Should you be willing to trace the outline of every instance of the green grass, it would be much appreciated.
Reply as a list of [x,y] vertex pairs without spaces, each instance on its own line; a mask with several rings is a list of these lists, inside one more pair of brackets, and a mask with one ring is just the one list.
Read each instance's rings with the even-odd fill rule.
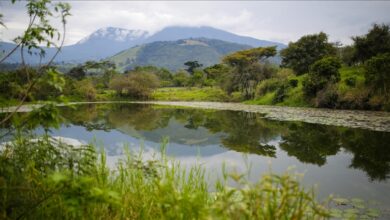
[[[4,219],[15,219],[19,218],[36,219],[249,219],[299,219],[303,218],[316,219],[328,216],[328,210],[314,199],[312,192],[304,190],[295,178],[287,174],[279,176],[271,174],[265,176],[257,183],[252,184],[246,181],[243,174],[224,172],[224,178],[216,182],[215,191],[210,193],[204,170],[200,165],[195,165],[189,169],[182,168],[179,163],[167,158],[164,153],[148,161],[143,160],[142,152],[135,154],[128,151],[126,157],[118,163],[114,170],[106,168],[105,153],[97,154],[94,146],[76,149],[64,144],[59,146],[51,143],[49,137],[44,137],[37,142],[31,142],[24,138],[18,137],[14,144],[2,149],[0,157],[1,169],[0,194],[1,199],[0,216]],[[240,185],[246,187],[232,188],[226,184],[229,178],[234,180]]]
[[160,88],[154,91],[152,95],[152,99],[164,101],[228,101],[229,97],[222,89],[214,87],[202,87],[204,88],[193,87],[189,88],[185,87],[176,87],[174,88]]
[[[266,174],[256,183],[249,182],[244,174],[234,172],[229,174],[222,166],[222,177],[218,179],[213,187],[207,182],[206,171],[201,165],[195,165],[189,168],[180,167],[180,163],[165,156],[166,141],[163,141],[161,153],[148,160],[144,159],[142,152],[127,151],[125,157],[120,160],[115,167],[110,169],[106,167],[106,157],[104,151],[97,154],[93,145],[77,148],[61,143],[55,144],[49,136],[44,136],[35,142],[29,141],[28,137],[17,136],[13,143],[1,148],[0,153],[0,215],[2,219],[326,219],[330,217],[349,216],[356,217],[367,211],[365,207],[355,208],[351,214],[347,204],[343,204],[344,209],[329,209],[330,205],[334,207],[333,203],[318,203],[312,190],[303,189],[298,180],[298,176],[287,173],[282,175]],[[227,181],[234,181],[238,187],[230,187]],[[378,217],[378,211],[370,209],[373,216]],[[341,198],[335,198],[336,206]],[[364,204],[359,200],[359,205]]]

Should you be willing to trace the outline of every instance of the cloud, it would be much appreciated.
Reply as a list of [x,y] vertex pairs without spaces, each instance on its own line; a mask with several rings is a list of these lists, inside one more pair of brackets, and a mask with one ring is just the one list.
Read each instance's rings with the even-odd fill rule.
[[[335,2],[326,1],[322,2],[301,1],[295,2],[288,1],[264,2],[235,2],[231,1],[223,2],[219,1],[203,2],[189,1],[185,2],[175,1],[164,2],[148,1],[144,2],[128,1],[70,1],[73,16],[69,18],[66,44],[73,44],[97,29],[102,27],[111,26],[133,29],[140,29],[155,32],[167,26],[176,25],[198,26],[203,25],[211,26],[229,31],[238,34],[250,36],[261,39],[279,41],[285,43],[296,40],[303,35],[323,31],[329,34],[331,41],[340,41],[347,44],[351,43],[351,36],[364,34],[373,23],[390,23],[390,2],[364,2],[360,1],[356,2],[349,1]],[[27,22],[26,12],[23,6],[24,2],[18,2],[13,5],[7,2],[1,2],[0,6],[8,29],[1,28],[2,40],[10,40],[22,32]]]

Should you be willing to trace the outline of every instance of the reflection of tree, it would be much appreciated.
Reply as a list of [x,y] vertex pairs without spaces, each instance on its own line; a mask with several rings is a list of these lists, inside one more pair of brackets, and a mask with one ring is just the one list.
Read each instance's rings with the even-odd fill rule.
[[158,128],[165,127],[168,125],[169,120],[171,116],[166,114],[173,110],[165,109],[155,109],[149,105],[115,105],[108,115],[108,121],[112,126],[116,128],[126,126],[130,126],[137,130],[150,131]]
[[260,143],[266,143],[278,136],[280,132],[280,127],[276,126],[276,122],[266,121],[261,118],[259,114],[244,112],[220,111],[208,117],[205,125],[204,126],[213,132],[223,132],[227,134],[227,137],[223,138],[222,141],[223,145],[228,148],[236,151],[253,153],[268,156],[275,157],[276,150],[275,146]]
[[331,155],[335,155],[338,151],[340,147],[339,142],[339,136],[337,131],[331,127],[324,126],[312,124],[292,124],[289,128],[289,132],[282,136],[282,142],[280,145],[281,149],[286,150],[289,156],[294,156],[302,162],[307,163],[311,163],[316,164],[320,166],[326,164],[326,157]]
[[[224,147],[235,151],[275,157],[276,148],[268,143],[280,136],[282,140],[280,148],[304,163],[311,163],[321,166],[325,164],[328,156],[335,155],[341,147],[354,154],[350,167],[362,170],[373,180],[386,180],[390,174],[390,134],[385,132],[378,132],[354,129],[349,129],[302,123],[292,123],[272,121],[263,119],[259,114],[244,112],[165,108],[148,105],[122,104],[109,105],[78,105],[75,109],[63,108],[62,115],[73,124],[84,126],[89,130],[108,130],[114,128],[121,128],[123,132],[132,131],[153,131],[160,128],[166,128],[162,134],[174,134],[176,139],[171,141],[183,142],[183,138],[190,142],[196,143],[213,135],[209,133],[218,134],[212,138],[220,138]],[[155,142],[159,140],[161,133],[148,132],[149,138],[153,137]],[[218,136],[222,133],[223,137]]]
[[102,105],[88,104],[83,105],[78,105],[70,107],[63,107],[62,112],[63,117],[73,124],[78,125],[85,127],[88,131],[97,130],[101,130],[108,131],[112,129],[112,128],[107,122],[104,117],[110,109],[106,106]]
[[354,154],[350,167],[362,170],[366,172],[372,180],[386,180],[390,175],[390,134],[385,132],[378,132],[362,130],[348,130],[343,133],[342,138],[343,147]]

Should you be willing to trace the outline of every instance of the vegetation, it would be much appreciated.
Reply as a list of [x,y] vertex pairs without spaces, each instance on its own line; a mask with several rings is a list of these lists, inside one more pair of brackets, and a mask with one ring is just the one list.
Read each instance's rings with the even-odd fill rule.
[[298,75],[306,73],[309,71],[311,65],[318,60],[326,56],[335,55],[336,51],[335,47],[330,43],[328,41],[328,36],[322,32],[317,34],[302,36],[297,42],[293,43],[289,43],[288,47],[281,51],[282,61],[282,65],[286,67],[292,68]]
[[[220,218],[228,219],[243,218],[269,219],[292,218],[303,218],[318,219],[328,217],[330,212],[320,203],[316,202],[312,193],[301,188],[296,179],[287,174],[282,176],[266,175],[257,183],[252,184],[246,181],[243,175],[235,173],[224,173],[224,177],[216,183],[215,192],[209,193],[205,176],[205,170],[199,166],[193,166],[187,171],[174,161],[169,160],[164,154],[149,161],[144,161],[141,153],[128,152],[126,158],[120,161],[112,171],[106,166],[105,153],[96,154],[93,146],[81,147],[77,149],[63,143],[56,144],[48,136],[44,136],[35,143],[20,137],[16,139],[15,144],[9,144],[3,147],[0,157],[2,205],[0,207],[0,214],[3,219],[19,219],[23,218],[36,219],[48,218],[53,219],[83,219],[87,218],[110,219],[197,219]],[[246,188],[229,188],[227,182],[230,178]]]

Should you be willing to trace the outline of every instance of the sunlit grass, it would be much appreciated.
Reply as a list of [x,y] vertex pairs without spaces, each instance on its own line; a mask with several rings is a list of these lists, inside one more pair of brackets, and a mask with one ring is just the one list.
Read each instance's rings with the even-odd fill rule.
[[167,101],[227,101],[230,99],[227,95],[222,89],[215,87],[205,87],[201,88],[195,87],[188,88],[188,87],[176,87],[172,88],[161,88],[154,91],[151,97],[156,100]]

